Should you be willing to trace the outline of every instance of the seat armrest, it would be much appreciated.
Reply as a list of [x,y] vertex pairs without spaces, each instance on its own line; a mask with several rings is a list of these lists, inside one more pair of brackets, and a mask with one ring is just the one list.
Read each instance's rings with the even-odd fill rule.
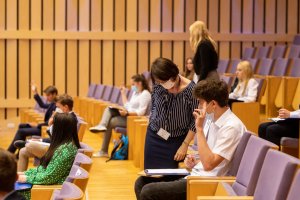
[[197,200],[252,200],[254,199],[253,196],[199,196],[198,195]]

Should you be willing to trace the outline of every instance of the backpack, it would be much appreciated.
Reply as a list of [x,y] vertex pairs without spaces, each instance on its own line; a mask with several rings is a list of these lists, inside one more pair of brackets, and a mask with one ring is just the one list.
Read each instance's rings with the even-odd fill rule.
[[111,153],[111,155],[110,159],[105,162],[107,162],[111,160],[127,160],[128,158],[128,136],[122,134],[119,140],[115,141],[114,143],[114,147]]

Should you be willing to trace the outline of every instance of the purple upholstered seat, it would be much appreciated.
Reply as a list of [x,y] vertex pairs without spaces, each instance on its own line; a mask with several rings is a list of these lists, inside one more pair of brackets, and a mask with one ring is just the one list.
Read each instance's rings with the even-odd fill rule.
[[295,35],[293,40],[293,44],[298,45],[300,45],[300,35]]
[[251,59],[246,59],[250,62],[253,72],[255,73],[256,72],[256,68],[258,61],[256,58],[249,58]]
[[255,48],[251,47],[246,47],[244,50],[242,58],[243,60],[253,58],[253,57],[255,53]]
[[145,78],[148,82],[151,77],[151,73],[148,71],[143,72],[142,74]]
[[288,192],[294,176],[297,169],[300,163],[299,159],[293,157],[279,151],[274,150],[270,150],[267,154],[262,167],[257,184],[254,195],[254,200],[265,200],[269,199],[276,200],[283,200],[287,198]]
[[120,89],[116,87],[114,87],[112,91],[111,97],[110,98],[110,102],[113,103],[118,103],[118,101],[120,97]]
[[287,198],[287,200],[299,200],[300,194],[300,171],[299,169],[295,176],[289,191]]
[[68,200],[75,199],[82,199],[83,197],[83,193],[80,188],[75,185],[75,184],[68,182],[64,182],[61,189],[59,190],[55,190],[51,199],[54,200],[61,200],[70,199]]
[[287,47],[286,45],[276,45],[273,49],[273,50],[271,58],[273,59],[280,58],[284,58]]
[[218,73],[222,74],[227,72],[228,67],[229,63],[229,60],[227,59],[221,59],[223,60],[219,60],[218,64],[218,68],[217,69]]
[[271,50],[270,46],[262,46],[258,48],[257,53],[254,58],[260,59],[263,58],[267,58],[270,52],[270,48]]
[[94,98],[97,99],[101,99],[103,96],[104,92],[106,88],[106,86],[104,85],[100,85],[102,84],[98,85],[97,84],[96,89],[94,94]]
[[289,76],[294,77],[300,77],[300,58],[294,58],[292,59],[291,60],[291,68]]
[[97,85],[95,84],[90,84],[87,95],[87,97],[94,97],[94,95]]
[[66,177],[66,182],[70,182],[75,184],[84,192],[85,192],[89,177],[89,173],[83,168],[76,165],[73,165],[67,178]]
[[[38,103],[36,103],[34,107],[35,112],[41,113],[45,113],[46,111],[46,109],[40,107]],[[44,96],[40,96],[41,100],[45,103],[47,103],[47,101],[45,97]]]
[[104,93],[101,99],[104,101],[109,101],[110,100],[113,89],[113,86],[106,86]]
[[77,153],[77,154],[73,163],[73,165],[76,165],[81,167],[89,172],[92,164],[92,159],[86,155],[85,155],[81,153]]
[[300,55],[300,45],[291,45],[290,50],[288,56],[288,58],[298,58]]
[[91,157],[93,153],[93,149],[88,145],[84,143],[80,142],[80,145],[81,147],[82,148],[78,149],[78,153],[81,153],[86,155],[90,157]]
[[271,75],[278,76],[284,76],[286,73],[288,64],[288,60],[283,58],[277,58],[274,63],[273,69],[271,73]]
[[221,75],[220,78],[222,80],[227,83],[228,87],[230,87],[232,85],[233,77]]
[[240,60],[238,59],[234,59],[230,61],[232,62],[231,63],[230,66],[231,64],[230,73],[235,74],[236,73],[237,65],[239,64]]
[[227,174],[229,176],[235,176],[237,175],[238,169],[240,166],[241,161],[245,151],[247,145],[251,135],[253,134],[250,132],[245,132],[240,140],[240,141],[233,156],[231,163],[231,166]]
[[243,196],[249,196],[253,195],[255,190],[260,171],[264,160],[268,150],[271,148],[278,148],[278,146],[272,143],[260,138],[255,136],[251,136],[249,140],[244,153],[237,173],[236,180],[232,185],[232,189],[236,195]]
[[257,74],[265,76],[270,74],[271,72],[273,61],[273,59],[267,58],[263,58],[261,59],[260,60],[260,61],[257,67],[258,68],[258,72]]

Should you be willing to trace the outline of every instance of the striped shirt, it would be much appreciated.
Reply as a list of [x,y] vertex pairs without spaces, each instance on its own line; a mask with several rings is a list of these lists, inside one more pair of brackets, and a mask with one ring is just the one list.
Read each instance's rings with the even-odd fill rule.
[[198,99],[193,98],[192,91],[196,83],[192,82],[181,92],[177,94],[170,93],[160,85],[156,84],[153,86],[152,101],[150,119],[149,123],[149,127],[154,131],[159,131],[160,127],[164,129],[170,133],[170,137],[178,137],[187,134],[189,130],[196,132],[195,125],[195,121],[193,115],[194,109],[198,107]]

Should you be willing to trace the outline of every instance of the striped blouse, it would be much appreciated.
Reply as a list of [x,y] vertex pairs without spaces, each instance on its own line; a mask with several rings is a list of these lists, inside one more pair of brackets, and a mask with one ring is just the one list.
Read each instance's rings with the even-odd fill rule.
[[195,83],[191,82],[183,91],[177,94],[172,94],[170,93],[160,85],[156,84],[153,87],[152,99],[151,112],[150,116],[149,127],[154,131],[158,131],[161,127],[167,131],[171,134],[170,137],[178,137],[187,134],[189,130],[196,132],[195,125],[195,121],[193,115],[194,109],[198,107],[198,100],[193,97],[192,93]]

